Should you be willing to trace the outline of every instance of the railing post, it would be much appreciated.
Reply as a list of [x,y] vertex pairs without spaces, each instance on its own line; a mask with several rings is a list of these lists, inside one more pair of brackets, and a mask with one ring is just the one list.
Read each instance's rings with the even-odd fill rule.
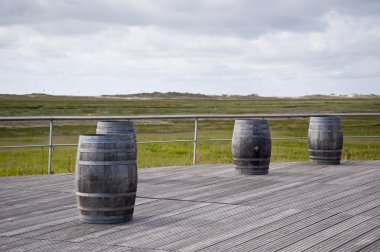
[[48,165],[48,174],[51,174],[52,160],[53,144],[53,120],[50,120],[50,125],[49,142],[49,148]]
[[193,145],[194,143],[193,152],[193,165],[197,164],[196,163],[197,151],[197,139],[198,123],[198,118],[195,118],[194,133],[194,140]]

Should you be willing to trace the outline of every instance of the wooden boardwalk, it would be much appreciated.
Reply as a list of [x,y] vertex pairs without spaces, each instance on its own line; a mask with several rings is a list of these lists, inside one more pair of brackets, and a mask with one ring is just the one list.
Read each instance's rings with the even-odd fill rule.
[[232,165],[202,165],[198,166],[143,169],[139,171],[138,197],[133,221],[125,224],[114,225],[84,224],[79,222],[74,193],[74,176],[70,174],[5,177],[0,177],[0,251],[134,251],[138,252],[153,251],[335,251],[380,251],[380,161],[345,161],[339,166],[319,166],[306,163],[277,163],[271,164],[269,176],[240,176],[235,174]]

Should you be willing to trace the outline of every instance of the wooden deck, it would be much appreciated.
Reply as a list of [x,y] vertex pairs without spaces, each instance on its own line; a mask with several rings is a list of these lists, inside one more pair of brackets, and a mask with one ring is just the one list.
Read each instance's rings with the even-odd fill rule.
[[270,174],[266,176],[240,176],[235,174],[232,165],[204,165],[192,167],[178,167],[145,169],[139,170],[138,197],[133,221],[125,224],[117,225],[83,224],[79,222],[74,193],[74,178],[72,174],[9,177],[0,177],[0,251],[200,251],[380,251],[380,161],[348,161],[339,166],[319,166],[306,163],[271,163]]

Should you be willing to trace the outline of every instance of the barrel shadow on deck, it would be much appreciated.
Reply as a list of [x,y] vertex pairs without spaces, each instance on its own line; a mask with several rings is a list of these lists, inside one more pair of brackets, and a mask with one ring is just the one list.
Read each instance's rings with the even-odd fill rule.
[[231,165],[202,165],[191,167],[156,168],[139,170],[138,195],[133,222],[115,225],[83,224],[79,222],[74,193],[74,176],[69,174],[5,177],[0,177],[0,251],[167,251],[332,251],[380,251],[380,161],[345,161],[339,166],[319,166],[307,163],[271,163],[269,176],[246,176],[236,175]]

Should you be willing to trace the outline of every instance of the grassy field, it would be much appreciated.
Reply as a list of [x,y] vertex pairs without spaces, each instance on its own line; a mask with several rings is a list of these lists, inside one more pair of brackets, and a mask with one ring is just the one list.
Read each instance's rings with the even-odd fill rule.
[[[298,98],[268,98],[245,96],[211,96],[184,94],[161,94],[157,93],[131,96],[77,97],[34,95],[22,96],[0,95],[0,116],[99,115],[152,115],[175,114],[229,114],[252,113],[307,113],[380,112],[380,98],[376,96],[360,97],[325,97],[321,96]],[[188,165],[192,163],[193,143],[167,143],[163,144],[139,144],[138,167],[150,167],[180,165]],[[48,148],[30,148],[28,149],[0,149],[0,175],[47,173]],[[136,122],[138,141],[185,139],[193,139],[194,120],[141,120]],[[0,122],[0,146],[43,144],[48,144],[48,122],[40,121],[36,122]],[[79,134],[95,133],[96,121],[65,121],[55,122],[53,143],[58,144],[77,144]],[[380,139],[344,139],[343,159],[365,160],[370,159],[380,159]],[[307,161],[308,157],[306,140],[272,140],[272,161]],[[213,142],[199,141],[198,146],[197,164],[216,163],[231,163],[230,141]],[[380,117],[346,117],[342,121],[345,136],[369,136],[380,135]],[[307,137],[308,119],[269,119],[272,138],[291,137]],[[215,138],[229,139],[232,135],[233,120],[199,120],[199,140]],[[55,147],[53,154],[53,173],[72,172],[75,166],[76,149],[72,147]]]

